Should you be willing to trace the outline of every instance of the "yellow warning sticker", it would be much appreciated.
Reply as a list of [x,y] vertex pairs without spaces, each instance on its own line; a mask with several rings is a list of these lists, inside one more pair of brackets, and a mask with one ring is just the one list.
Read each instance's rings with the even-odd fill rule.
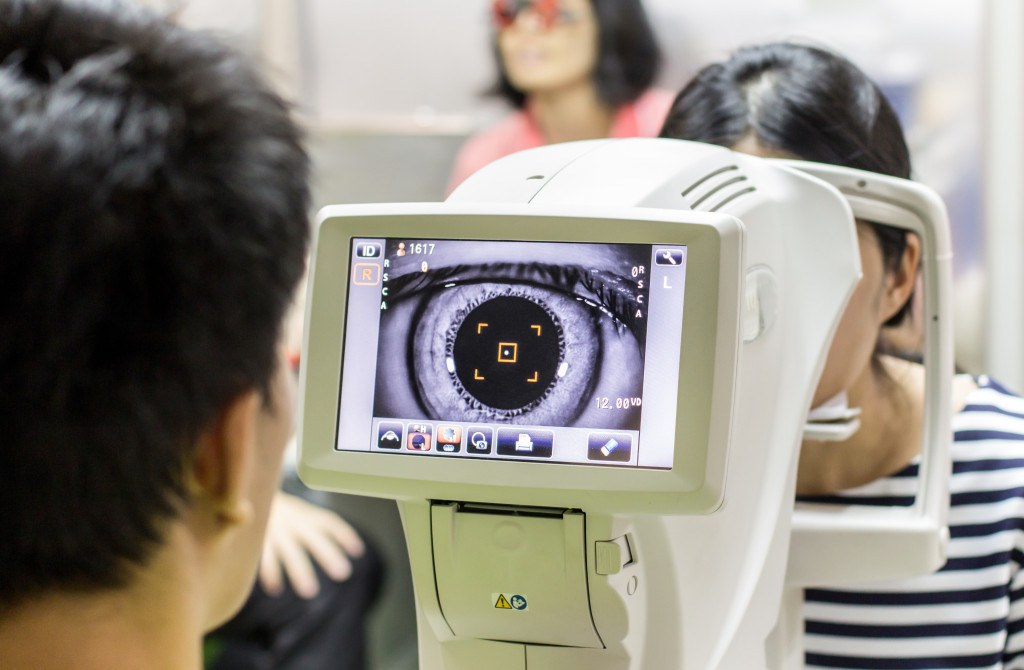
[[494,604],[494,608],[499,609],[518,611],[524,611],[529,610],[526,597],[518,593],[513,593],[508,595],[500,593],[492,593],[491,599]]

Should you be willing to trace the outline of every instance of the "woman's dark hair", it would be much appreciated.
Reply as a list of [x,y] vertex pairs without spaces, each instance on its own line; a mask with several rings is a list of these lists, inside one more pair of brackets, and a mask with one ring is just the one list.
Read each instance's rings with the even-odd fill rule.
[[[776,43],[739,49],[728,61],[704,67],[676,97],[659,136],[697,141],[731,147],[749,135],[767,149],[779,150],[805,160],[854,168],[907,179],[911,173],[910,156],[898,117],[883,93],[857,66],[841,56],[819,48],[790,43]],[[906,247],[906,231],[872,223],[888,268],[897,268]],[[910,310],[910,300],[884,325],[893,326],[903,322]]]
[[[612,108],[635,101],[655,80],[661,61],[661,53],[640,0],[590,0],[598,26],[598,59],[592,75],[600,100]],[[497,81],[491,92],[505,99],[516,108],[524,107],[527,94],[515,88],[507,78],[495,38],[495,54],[499,72]]]

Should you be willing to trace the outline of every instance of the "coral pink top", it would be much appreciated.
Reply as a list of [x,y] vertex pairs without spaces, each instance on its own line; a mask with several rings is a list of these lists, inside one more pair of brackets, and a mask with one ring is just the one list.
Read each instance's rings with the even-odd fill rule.
[[[458,152],[446,192],[451,193],[459,184],[476,171],[494,160],[515,152],[544,145],[544,140],[533,118],[525,108],[510,114],[493,126],[470,137]],[[609,137],[653,137],[658,134],[674,98],[674,94],[666,90],[652,89],[642,94],[637,100],[617,109]]]

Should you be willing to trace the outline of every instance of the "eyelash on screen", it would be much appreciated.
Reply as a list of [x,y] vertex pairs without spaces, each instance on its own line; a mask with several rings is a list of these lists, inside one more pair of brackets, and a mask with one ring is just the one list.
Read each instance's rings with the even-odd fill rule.
[[430,290],[491,281],[498,282],[505,280],[549,290],[554,286],[569,293],[579,285],[594,295],[596,299],[575,295],[576,299],[598,309],[633,332],[638,338],[643,336],[646,324],[635,318],[638,292],[635,283],[611,272],[598,270],[588,270],[576,265],[564,266],[534,262],[518,263],[462,264],[406,273],[390,279],[387,284],[391,301],[406,298]]

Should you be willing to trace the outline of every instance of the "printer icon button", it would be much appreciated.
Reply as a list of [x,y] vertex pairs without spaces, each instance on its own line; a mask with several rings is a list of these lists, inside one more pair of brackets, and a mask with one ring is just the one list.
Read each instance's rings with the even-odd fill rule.
[[503,429],[498,429],[497,444],[497,455],[502,456],[516,456],[548,458],[552,457],[553,435],[551,431],[517,428]]

